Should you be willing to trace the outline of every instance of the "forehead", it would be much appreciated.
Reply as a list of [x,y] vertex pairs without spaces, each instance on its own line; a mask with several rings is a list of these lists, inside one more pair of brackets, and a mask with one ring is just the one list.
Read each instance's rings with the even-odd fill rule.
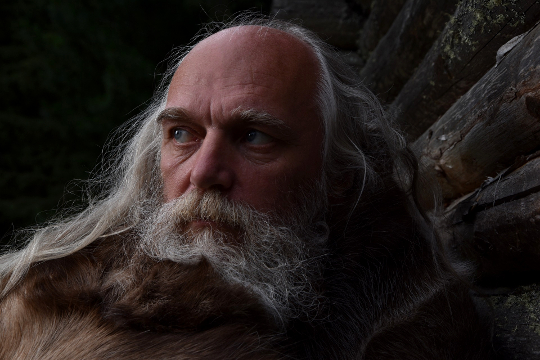
[[315,108],[319,68],[317,60],[312,50],[308,45],[291,35],[279,30],[254,26],[243,26],[224,30],[213,35],[197,44],[181,63],[173,77],[169,89],[166,107],[192,105],[205,99],[212,99],[212,104],[195,104],[199,107],[216,105],[218,98],[220,107],[227,105],[234,106],[254,107],[279,117],[288,116],[297,116],[299,112]]
[[230,66],[243,67],[247,66],[262,69],[284,75],[291,78],[314,77],[318,72],[317,60],[312,49],[305,43],[292,35],[280,30],[256,26],[240,26],[223,30],[205,39],[195,46],[187,55],[177,71],[181,73],[193,63],[202,61],[207,64],[206,70],[211,71],[212,69],[229,68]]

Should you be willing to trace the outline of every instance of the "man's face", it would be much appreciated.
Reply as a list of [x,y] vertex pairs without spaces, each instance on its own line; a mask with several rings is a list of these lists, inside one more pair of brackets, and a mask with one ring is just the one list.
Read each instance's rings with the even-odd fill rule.
[[[240,202],[262,212],[272,212],[289,207],[296,191],[320,179],[322,172],[322,151],[323,133],[315,102],[318,73],[318,67],[314,56],[307,46],[291,36],[276,30],[249,26],[222,31],[199,43],[187,56],[177,70],[170,85],[165,111],[160,116],[163,132],[160,163],[164,186],[165,201],[170,201],[192,191],[216,190],[233,202]],[[201,220],[190,224],[194,228],[217,225]]]

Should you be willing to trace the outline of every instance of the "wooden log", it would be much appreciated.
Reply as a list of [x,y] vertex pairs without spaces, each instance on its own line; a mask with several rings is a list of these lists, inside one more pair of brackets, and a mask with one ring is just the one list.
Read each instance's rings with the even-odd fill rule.
[[394,99],[424,57],[443,28],[445,23],[450,19],[456,7],[457,0],[408,0],[402,8],[392,25],[370,56],[360,74],[366,86],[372,90],[383,102],[387,103]]
[[452,205],[447,211],[449,223],[446,233],[451,235],[449,242],[456,252],[476,265],[476,277],[481,285],[490,287],[513,286],[532,282],[540,279],[540,204],[540,159],[538,152],[535,158],[521,166],[528,158],[520,156],[515,164],[495,178],[489,180],[470,196]]
[[531,284],[531,285],[519,287],[499,294],[494,294],[487,296],[475,296],[474,298],[483,317],[491,320],[493,335],[493,347],[497,354],[497,359],[504,360],[531,360],[538,359],[538,354],[540,354],[540,308],[538,305],[540,302],[540,284]]
[[369,16],[363,26],[358,39],[358,54],[366,61],[371,53],[376,47],[381,38],[387,33],[406,0],[373,0],[369,14]]
[[342,50],[352,50],[356,51],[357,47],[356,41],[360,30],[366,15],[362,11],[357,9],[357,5],[352,2],[344,0],[327,1],[325,0],[273,0],[272,13],[275,18],[289,20],[302,19],[302,25],[318,34],[321,38],[330,44]]
[[489,176],[495,176],[498,172],[511,164],[517,156],[533,152],[540,144],[540,25],[537,25],[493,68],[464,95],[424,134],[411,145],[424,167],[424,171],[438,179],[442,189],[443,198],[448,202],[474,190]]
[[415,139],[428,129],[453,103],[476,83],[496,62],[496,55],[499,48],[516,36],[522,34],[534,26],[540,18],[540,5],[537,0],[525,0],[517,2],[488,2],[479,0],[461,2],[455,13],[414,74],[405,85],[392,105],[397,114],[397,121],[406,132],[410,140]]

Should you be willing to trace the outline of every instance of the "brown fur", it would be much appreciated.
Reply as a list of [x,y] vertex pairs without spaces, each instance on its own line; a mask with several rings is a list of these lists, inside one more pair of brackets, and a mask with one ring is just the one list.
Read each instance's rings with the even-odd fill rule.
[[167,261],[159,262],[135,252],[130,237],[111,237],[95,243],[71,256],[34,265],[25,278],[0,304],[0,359],[278,359],[282,358],[338,360],[437,359],[489,359],[493,356],[485,329],[477,316],[467,290],[455,277],[440,255],[424,237],[406,209],[406,200],[402,192],[390,186],[383,193],[367,195],[349,222],[337,205],[331,210],[334,215],[325,266],[323,292],[326,302],[314,318],[292,320],[285,335],[276,329],[257,300],[243,288],[225,284],[204,260],[196,265],[182,265]]
[[270,336],[272,327],[261,307],[253,297],[242,289],[228,286],[220,282],[206,262],[193,266],[183,266],[169,262],[158,262],[133,254],[120,238],[114,238],[91,246],[69,257],[35,265],[22,283],[3,300],[0,306],[0,336],[1,340],[0,359],[197,359],[276,359],[284,357],[270,346],[276,336]]

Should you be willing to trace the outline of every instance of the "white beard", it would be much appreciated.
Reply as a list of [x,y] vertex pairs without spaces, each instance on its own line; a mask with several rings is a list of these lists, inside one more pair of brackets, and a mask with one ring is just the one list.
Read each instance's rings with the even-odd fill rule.
[[[322,277],[322,264],[329,230],[324,220],[315,221],[326,207],[326,196],[322,196],[319,185],[308,197],[303,193],[294,202],[289,213],[279,216],[260,213],[243,204],[230,202],[218,192],[207,191],[203,194],[193,191],[163,205],[151,213],[139,228],[141,250],[151,257],[186,264],[195,264],[206,258],[217,273],[229,284],[239,284],[256,296],[275,320],[276,325],[283,327],[293,318],[314,316],[320,305],[321,297],[316,284]],[[203,227],[195,230],[187,229],[192,221],[201,219],[214,222],[219,226]]]

